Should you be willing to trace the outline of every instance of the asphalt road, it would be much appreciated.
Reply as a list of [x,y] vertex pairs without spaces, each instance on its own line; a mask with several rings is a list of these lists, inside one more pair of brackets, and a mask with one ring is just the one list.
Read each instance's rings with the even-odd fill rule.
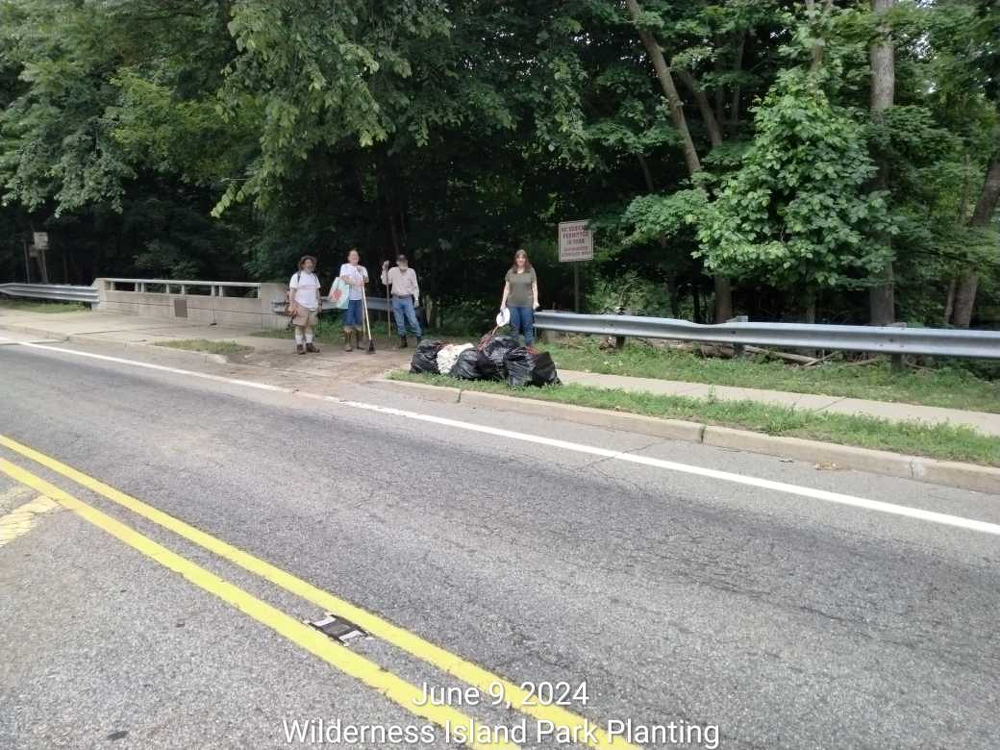
[[[0,434],[29,446],[375,616],[398,635],[353,640],[345,649],[379,666],[379,674],[421,688],[466,687],[462,679],[439,669],[453,656],[514,683],[566,683],[577,694],[564,709],[601,727],[632,721],[634,746],[754,748],[994,748],[1000,745],[1000,536],[699,476],[337,403],[15,345],[0,345]],[[0,748],[133,748],[283,747],[292,721],[382,728],[431,725],[406,705],[310,652],[251,606],[229,603],[198,576],[166,568],[163,558],[123,541],[68,506],[35,517],[33,528],[0,547]],[[975,493],[621,433],[416,400],[383,387],[359,385],[340,391],[357,401],[800,485],[1000,524],[1000,496]],[[317,619],[324,607],[263,578],[6,446],[0,457],[174,552],[296,621]],[[488,727],[526,724],[525,748],[570,746],[539,734],[540,718],[502,706],[457,706],[452,707]],[[9,473],[0,473],[0,516],[39,495]],[[379,739],[338,743],[343,747],[454,747],[439,725],[420,743]],[[159,361],[221,377],[282,381],[232,366]],[[671,726],[683,742],[645,742],[640,727]],[[412,634],[444,651],[399,646]]]

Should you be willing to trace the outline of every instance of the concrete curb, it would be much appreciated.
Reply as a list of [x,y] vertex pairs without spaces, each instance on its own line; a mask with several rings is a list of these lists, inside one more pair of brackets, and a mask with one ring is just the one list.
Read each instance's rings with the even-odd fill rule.
[[83,334],[58,334],[42,329],[0,323],[0,329],[48,339],[52,341],[61,342],[98,344],[121,349],[125,351],[132,349],[151,351],[176,353],[187,357],[219,364],[229,364],[229,360],[224,355],[167,347],[149,343],[135,342],[116,342],[97,338]]
[[425,400],[523,413],[571,422],[761,454],[819,463],[832,463],[844,468],[986,493],[1000,494],[1000,468],[947,461],[797,438],[773,436],[755,432],[679,420],[671,420],[483,392],[380,378],[371,382],[406,391]]

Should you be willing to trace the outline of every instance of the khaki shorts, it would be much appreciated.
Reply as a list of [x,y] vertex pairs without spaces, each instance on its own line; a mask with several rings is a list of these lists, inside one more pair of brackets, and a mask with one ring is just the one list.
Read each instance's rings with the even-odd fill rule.
[[300,306],[296,315],[292,318],[292,324],[297,327],[313,327],[317,325],[319,318],[319,314],[318,310],[311,310]]

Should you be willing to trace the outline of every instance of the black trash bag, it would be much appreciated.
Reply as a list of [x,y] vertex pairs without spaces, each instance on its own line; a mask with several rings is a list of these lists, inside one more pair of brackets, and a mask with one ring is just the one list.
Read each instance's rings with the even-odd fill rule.
[[445,342],[439,341],[424,341],[417,348],[411,361],[410,373],[421,373],[440,374],[437,364],[437,355],[440,349],[445,346]]
[[511,387],[522,387],[531,384],[535,358],[525,347],[517,347],[508,351],[504,356],[503,363],[507,373],[507,384]]
[[530,350],[524,347],[518,347],[511,350],[505,355],[504,362],[507,372],[507,383],[511,387],[554,385],[559,383],[554,362],[549,354]]
[[548,385],[559,385],[561,381],[558,377],[555,365],[550,353],[544,352],[534,355],[534,368],[532,372],[532,384],[541,386]]
[[459,379],[468,380],[481,380],[483,376],[478,367],[478,352],[474,349],[468,349],[461,352],[455,364],[450,372],[451,376]]
[[517,347],[517,341],[513,337],[505,336],[498,336],[489,340],[478,353],[477,367],[481,374],[482,378],[492,380],[504,380],[507,376],[504,360],[505,355],[511,350]]

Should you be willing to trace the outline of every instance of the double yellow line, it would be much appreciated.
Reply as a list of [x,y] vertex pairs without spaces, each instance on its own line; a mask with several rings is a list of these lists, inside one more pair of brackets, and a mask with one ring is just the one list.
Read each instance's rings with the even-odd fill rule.
[[[481,691],[485,696],[502,684],[505,701],[523,713],[585,738],[585,726],[595,724],[560,706],[543,705],[521,687],[355,605],[321,589],[59,461],[0,434],[0,445],[45,467],[283,589],[352,622],[373,635]],[[46,496],[208,592],[216,596],[352,677],[375,689],[410,712],[442,726],[473,726],[472,736],[488,736],[487,732],[476,734],[482,724],[450,706],[416,705],[423,691],[268,604],[171,551],[39,477],[1,458],[0,472]],[[632,748],[636,747],[597,728],[593,733],[597,740],[586,743],[593,748]],[[471,748],[517,748],[516,744],[503,742],[469,742]]]

